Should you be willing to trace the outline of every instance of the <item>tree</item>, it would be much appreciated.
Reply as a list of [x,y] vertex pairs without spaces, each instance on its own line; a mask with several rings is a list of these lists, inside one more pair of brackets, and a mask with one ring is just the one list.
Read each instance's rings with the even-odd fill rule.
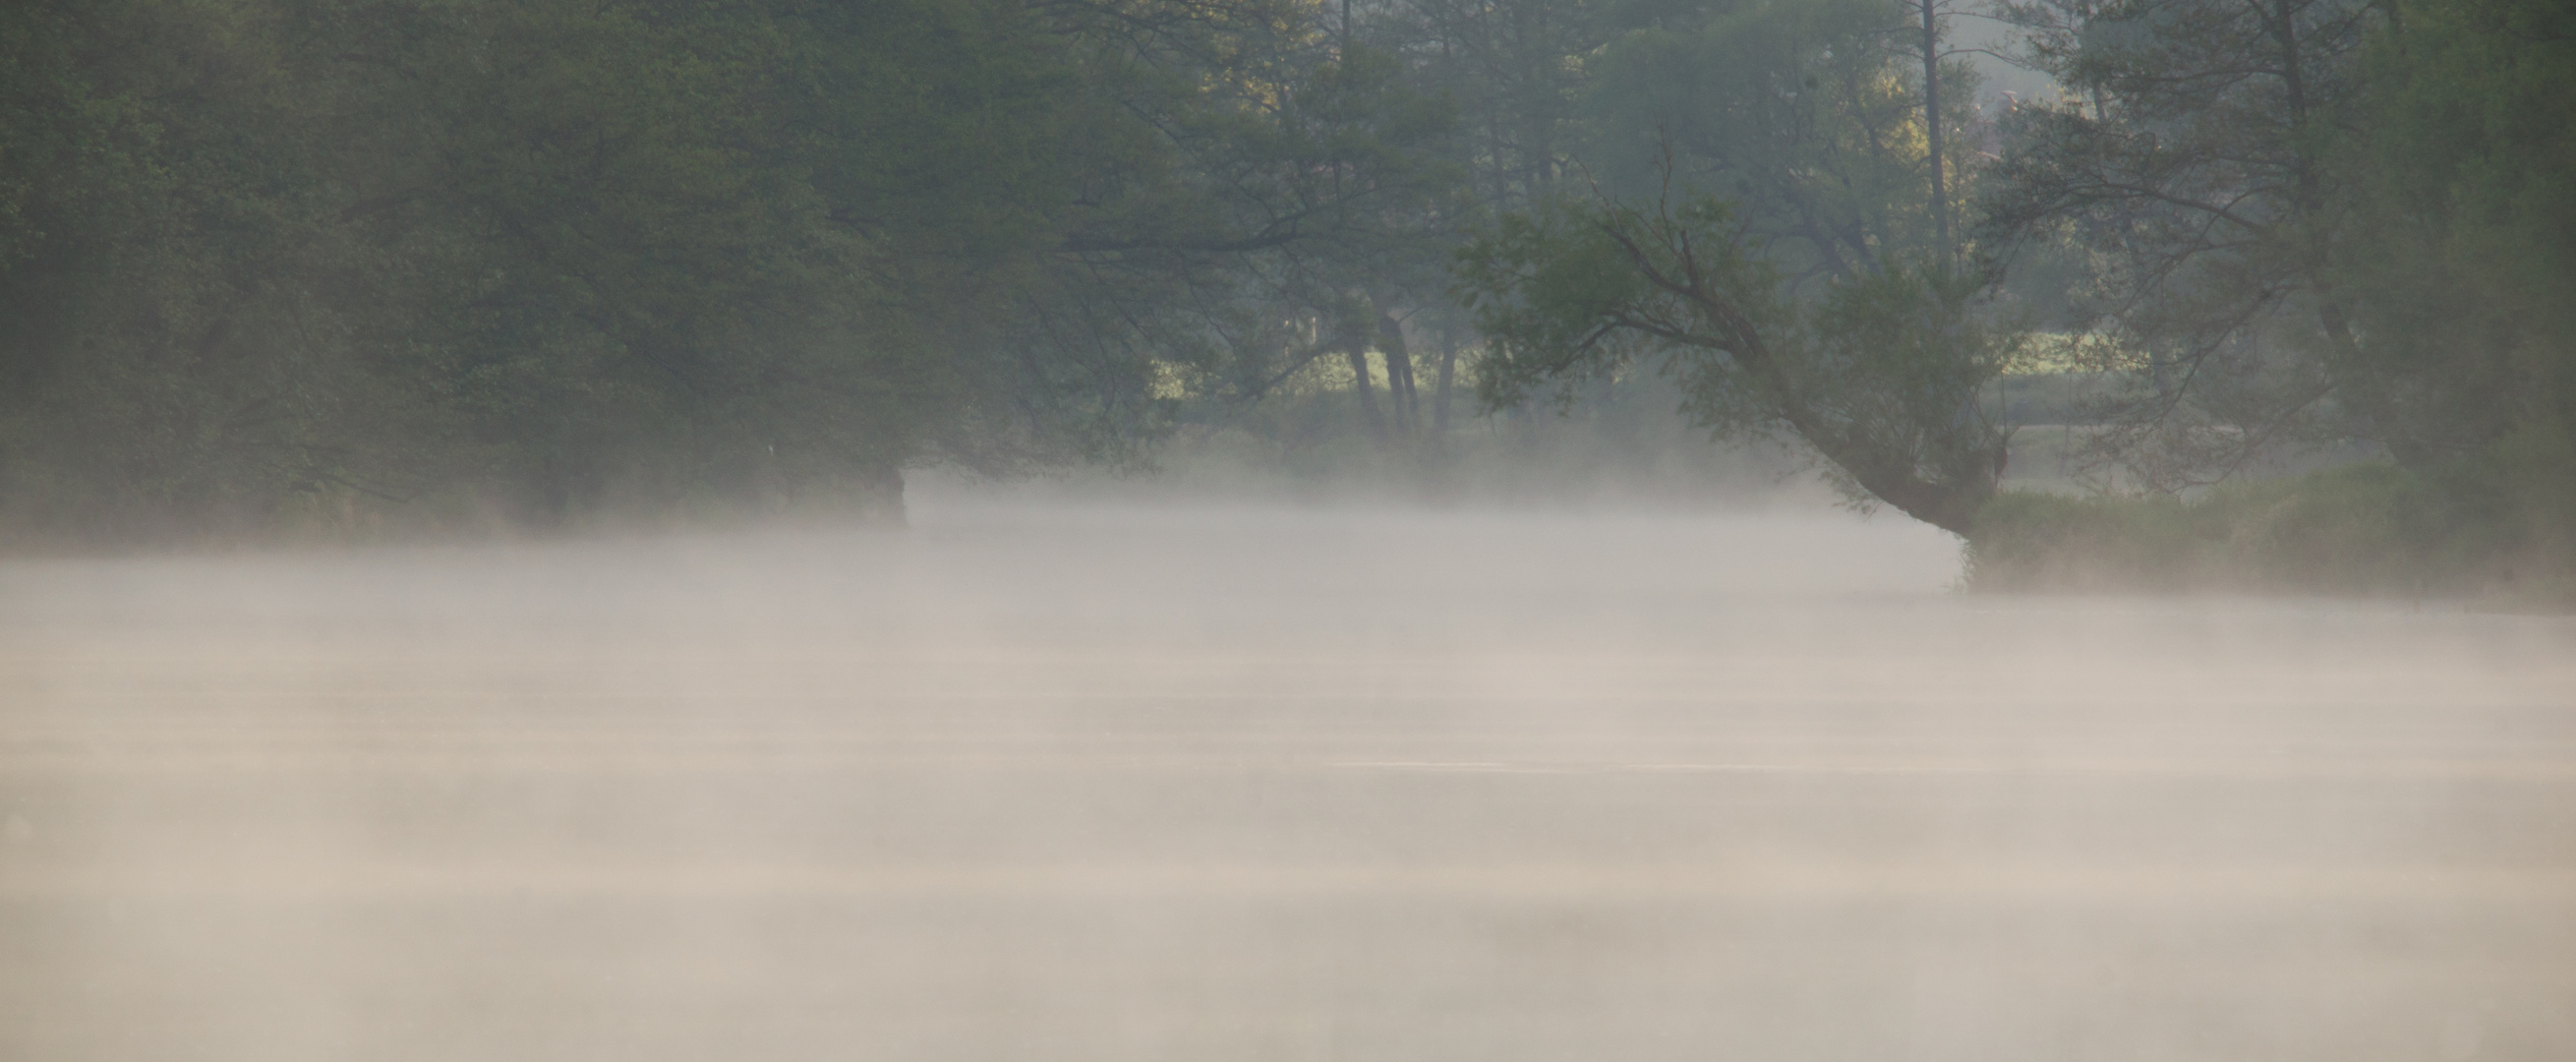
[[[1464,174],[1468,200],[1454,219],[1443,252],[1470,226],[1546,198],[1564,181],[1583,135],[1583,92],[1596,73],[1585,63],[1618,32],[1617,5],[1579,0],[1412,0],[1388,5],[1370,27],[1386,49],[1406,59],[1423,89],[1451,100],[1459,110],[1456,131],[1446,141],[1447,156]],[[1404,314],[1436,347],[1435,388],[1431,399],[1433,439],[1446,437],[1462,353],[1472,330],[1448,299],[1422,292]]]
[[1541,384],[1611,372],[1654,358],[1679,377],[1690,414],[1720,435],[1783,431],[1823,456],[1855,499],[1873,499],[1965,537],[2002,471],[2010,431],[1992,418],[1977,396],[2020,350],[2020,336],[1982,322],[1974,299],[1985,284],[1939,266],[1893,267],[1834,280],[1811,302],[1785,296],[1779,269],[1755,257],[1749,229],[1724,202],[1702,194],[1664,196],[1653,208],[1569,201],[1505,219],[1495,233],[1462,251],[1461,282],[1494,346],[1485,359],[1484,396],[1489,403],[1513,403]]
[[935,461],[999,472],[1074,460],[1129,461],[1169,423],[1173,379],[1250,379],[1280,359],[1302,316],[1433,287],[1424,232],[1452,181],[1422,145],[1448,128],[1447,108],[1407,89],[1390,57],[1324,41],[1310,6],[1285,0],[906,0],[858,5],[792,0],[709,6],[665,0],[347,3],[342,0],[113,0],[16,5],[0,21],[10,78],[0,84],[0,315],[0,490],[11,513],[75,528],[257,526],[299,509],[443,499],[544,523],[605,506],[652,509],[712,498],[761,507],[819,494],[898,508],[902,467]]
[[[1431,300],[1442,285],[1438,266],[1458,217],[1460,172],[1436,150],[1456,123],[1449,102],[1408,82],[1402,61],[1329,12],[1278,5],[1075,5],[1056,8],[1103,69],[1116,70],[1126,108],[1145,117],[1152,138],[1168,147],[1174,166],[1131,184],[1134,210],[1097,215],[1064,244],[1070,263],[1139,297],[1067,299],[1064,336],[1133,337],[1138,359],[1185,394],[1225,405],[1247,406],[1318,361],[1339,360],[1354,366],[1354,405],[1376,421],[1378,438],[1410,429],[1412,361],[1382,326],[1388,317]],[[1384,357],[1394,406],[1382,411],[1368,387],[1368,350]]]
[[[1736,200],[1751,234],[1764,242],[1764,254],[1798,284],[1868,273],[1884,257],[1946,253],[1939,222],[1947,205],[1926,195],[1933,175],[1924,85],[1906,79],[1921,64],[1908,49],[1907,8],[1873,0],[1825,2],[1679,6],[1618,36],[1594,61],[1600,71],[1585,98],[1587,172],[1608,196],[1639,200],[1658,194],[1666,152],[1685,179]],[[1953,90],[1942,105],[1952,128],[1972,123],[1973,72],[1954,61],[1943,66]],[[1945,142],[1950,172],[1966,170],[1968,143]]]
[[2350,372],[2373,380],[2406,434],[2437,457],[2430,469],[2463,500],[2526,541],[2568,555],[2576,549],[2566,530],[2576,524],[2576,304],[2576,191],[2562,177],[2576,170],[2576,15],[2550,6],[2479,0],[2464,3],[2394,3],[2364,52],[2358,133],[2341,138],[2330,161],[2351,198],[2329,245],[2328,283],[2348,296],[2356,335]]
[[399,497],[433,461],[408,444],[449,424],[392,360],[351,356],[355,338],[395,311],[333,296],[380,276],[389,265],[352,237],[330,192],[334,159],[303,136],[331,124],[347,93],[305,83],[285,39],[302,28],[278,9],[165,0],[113,0],[101,4],[15,4],[0,19],[9,77],[0,86],[8,116],[1,185],[14,186],[0,266],[0,377],[0,503],[21,517],[40,511],[90,530],[144,531],[173,519],[211,530],[250,521],[313,492]]
[[1590,187],[1506,219],[1461,255],[1461,285],[1492,341],[1479,373],[1488,403],[1522,402],[1533,389],[1640,371],[1672,372],[1689,415],[1721,436],[1783,434],[1822,457],[1845,490],[1965,536],[2001,473],[2008,430],[1978,398],[2023,345],[1987,304],[1988,273],[1955,266],[1943,227],[1948,193],[1934,197],[1933,117],[1964,126],[1972,117],[1961,101],[1934,95],[1942,75],[1971,86],[1973,75],[1934,52],[1931,78],[1909,84],[1908,7],[1857,0],[1823,4],[1663,5],[1649,9],[1586,63],[1599,71],[1583,92]]
[[2376,16],[2361,0],[2037,0],[2005,7],[2029,35],[2029,61],[2066,86],[2064,101],[2018,107],[2010,121],[2010,143],[1986,204],[1985,240],[1997,248],[2066,239],[2102,263],[2077,351],[2089,366],[2134,381],[2099,411],[2112,427],[2093,440],[2097,459],[2122,463],[2149,486],[2172,489],[2225,477],[2273,444],[2357,434],[2379,440],[2409,464],[2428,461],[2436,444],[2409,426],[2403,398],[2360,369],[2352,299],[2331,273],[2333,236],[2349,203],[2349,190],[2329,159],[2333,142],[2354,126],[2358,51]]

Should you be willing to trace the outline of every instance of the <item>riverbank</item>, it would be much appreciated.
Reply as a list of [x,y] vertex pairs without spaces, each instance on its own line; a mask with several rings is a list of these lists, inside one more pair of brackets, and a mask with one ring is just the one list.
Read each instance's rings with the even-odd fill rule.
[[2005,491],[1988,504],[1967,550],[1966,583],[1973,590],[2102,592],[2223,590],[2459,600],[2484,610],[2561,613],[2576,611],[2576,553],[2569,549],[2569,529],[2523,499],[2432,482],[2389,463],[2371,461],[2289,478],[2222,485],[2193,498],[2078,496],[2029,490]]

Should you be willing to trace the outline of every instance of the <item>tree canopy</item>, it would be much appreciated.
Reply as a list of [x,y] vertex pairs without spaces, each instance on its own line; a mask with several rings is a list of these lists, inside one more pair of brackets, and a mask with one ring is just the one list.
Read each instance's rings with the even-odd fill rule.
[[[1138,465],[1178,426],[1259,423],[1254,411],[1304,403],[1309,422],[1391,453],[1440,453],[1457,391],[1510,415],[1650,392],[1717,435],[1774,437],[1810,452],[1855,496],[1969,535],[2011,452],[2008,375],[2055,374],[2081,386],[2086,460],[2131,489],[2178,492],[2228,478],[2277,448],[2361,439],[2528,531],[2576,516],[2576,319],[2568,310],[2576,216],[2565,182],[2576,62],[2564,14],[2519,0],[2017,0],[1984,8],[1953,0],[778,0],[38,0],[0,14],[0,519],[86,535],[260,527],[301,515],[469,510],[538,525],[601,509],[787,505],[818,497],[895,507],[904,469],[939,463],[996,475],[1080,462]],[[2052,80],[2053,92],[2017,100],[1984,92],[1968,51],[2002,51]],[[1963,19],[2008,21],[2001,40],[1962,41]]]
[[1451,182],[1425,142],[1448,128],[1447,104],[1408,88],[1391,56],[1334,41],[1296,5],[892,0],[884,3],[481,0],[116,0],[15,6],[0,18],[1,97],[0,297],[11,331],[0,343],[0,506],[87,526],[256,522],[294,505],[468,497],[540,522],[614,498],[647,503],[837,490],[890,500],[904,465],[936,459],[988,470],[1132,457],[1168,417],[1167,377],[1256,370],[1290,306],[1335,307],[1369,276],[1397,284]]

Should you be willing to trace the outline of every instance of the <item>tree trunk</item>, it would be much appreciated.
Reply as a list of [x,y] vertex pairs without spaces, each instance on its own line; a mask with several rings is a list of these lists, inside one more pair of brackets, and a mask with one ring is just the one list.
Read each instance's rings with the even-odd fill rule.
[[1951,249],[1949,215],[1944,176],[1943,134],[1940,110],[1940,91],[1938,65],[1940,55],[1937,19],[1937,0],[1920,0],[1922,20],[1922,48],[1925,81],[1924,102],[1926,114],[1932,209],[1936,226],[1937,247],[1941,260],[1947,262]]
[[1364,422],[1373,438],[1383,442],[1387,435],[1386,423],[1381,416],[1374,399],[1371,380],[1371,371],[1366,357],[1364,344],[1355,337],[1346,341],[1344,349],[1354,374],[1354,393]]
[[1391,402],[1394,408],[1393,421],[1395,429],[1408,437],[1419,433],[1419,403],[1412,361],[1400,324],[1392,315],[1381,314],[1378,323],[1379,349],[1387,364]]
[[1635,235],[1604,227],[1649,284],[1692,302],[1709,326],[1708,334],[1690,339],[1693,346],[1726,353],[1789,429],[1849,476],[1866,492],[1915,518],[1966,538],[1973,530],[1976,514],[1993,495],[2007,454],[2005,438],[1982,440],[1976,459],[1967,467],[1936,469],[1927,479],[1917,453],[1891,449],[1865,432],[1842,431],[1810,402],[1752,317],[1729,293],[1711,283],[1687,240],[1658,235],[1679,266],[1669,271],[1660,268]]
[[1455,337],[1443,330],[1442,347],[1436,381],[1433,420],[1434,435],[1438,439],[1445,440],[1448,428],[1458,346]]

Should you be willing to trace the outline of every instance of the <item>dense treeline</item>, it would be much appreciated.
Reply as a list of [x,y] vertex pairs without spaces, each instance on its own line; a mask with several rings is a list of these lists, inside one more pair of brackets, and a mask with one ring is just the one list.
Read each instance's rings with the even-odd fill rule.
[[[1745,19],[1761,5],[1720,5],[1719,38],[1763,52],[1661,66],[1636,59],[1602,67],[1596,93],[1628,77],[1655,79],[1649,101],[1772,68],[1769,91],[1710,96],[1656,113],[1652,181],[1613,182],[1512,217],[1465,254],[1466,286],[1495,345],[1483,368],[1503,396],[1661,358],[1709,427],[1794,435],[1855,493],[1969,537],[1974,570],[1987,585],[2044,585],[2083,570],[2131,572],[2116,582],[2250,581],[2335,589],[2479,590],[2534,572],[2569,574],[2576,541],[2576,205],[2563,176],[2576,170],[2576,18],[2559,4],[2334,0],[2032,0],[1988,9],[2015,28],[2002,45],[2056,91],[1993,109],[1989,128],[1942,94],[1972,84],[1969,71],[1937,74],[1951,15],[1927,0],[1910,43],[1900,7],[1855,4],[1852,24],[1812,54],[1764,36]],[[2075,461],[2113,496],[2188,496],[2298,449],[2375,445],[2398,465],[2389,475],[2331,475],[2302,488],[2227,491],[2180,519],[2156,504],[1994,501],[2013,434],[2000,377],[2041,372],[2079,380],[2085,398],[2060,416],[2086,428]],[[1935,149],[1943,129],[1990,149],[1957,159]],[[1923,74],[1891,78],[1910,45]],[[2331,539],[2348,563],[2310,564]],[[1819,2],[1795,8],[1808,21],[1842,9]]]
[[[2050,540],[2042,505],[1993,508],[2032,379],[2045,379],[2091,481],[2119,493],[2189,494],[2298,447],[2377,445],[2401,467],[2389,500],[2470,567],[2569,555],[2576,500],[2576,164],[2576,29],[2566,11],[2527,0],[2032,0],[1972,8],[1955,0],[800,0],[99,0],[14,5],[0,20],[0,510],[14,527],[96,535],[374,519],[551,522],[599,511],[844,502],[891,510],[906,468],[943,463],[996,474],[1073,462],[1140,463],[1172,431],[1321,435],[1433,465],[1470,412],[1679,410],[1702,430],[1790,443],[1856,497],[2015,548],[1984,555],[1990,573]],[[1984,90],[1967,52],[2007,53],[2048,87],[2015,99]]]
[[1336,307],[1361,272],[1403,268],[1401,246],[1432,218],[1445,185],[1418,144],[1450,124],[1445,106],[1397,85],[1391,62],[1329,40],[1290,7],[958,0],[763,3],[279,0],[87,0],[13,6],[0,19],[0,305],[10,333],[0,344],[0,505],[20,521],[98,533],[272,523],[303,510],[478,508],[537,523],[596,508],[837,497],[892,504],[904,465],[938,459],[991,470],[1078,459],[1128,460],[1167,418],[1176,376],[1253,372],[1300,311]]
[[[374,5],[133,2],[26,7],[11,17],[8,270],[11,500],[93,523],[267,519],[280,506],[320,499],[405,501],[464,483],[533,515],[560,511],[605,488],[612,460],[640,461],[649,474],[747,482],[753,470],[883,479],[923,429],[969,400],[966,364],[922,354],[965,322],[941,310],[1013,249],[996,231],[965,224],[986,208],[921,194],[948,157],[966,174],[1045,150],[1043,73],[1013,63],[1014,33],[965,9],[873,7],[847,14],[515,3]],[[924,54],[946,39],[953,66],[887,59]],[[913,157],[889,159],[869,144],[902,145]]]
[[2049,543],[2094,538],[2084,549],[2119,567],[2162,548],[2201,557],[2142,581],[2187,582],[2192,566],[2259,581],[2316,588],[2537,592],[2576,600],[2576,302],[2576,198],[2564,176],[2576,170],[2576,10],[2517,0],[2094,3],[2050,0],[2009,9],[2030,30],[2035,60],[2070,90],[2063,104],[2017,112],[2014,147],[1994,174],[1987,235],[2010,246],[2049,245],[2084,259],[2088,294],[2073,301],[2074,357],[2119,383],[2095,404],[2110,427],[2093,439],[2092,456],[2165,493],[2226,479],[2268,449],[2352,437],[2384,447],[2396,469],[2322,476],[2290,492],[2228,489],[2190,512],[2198,534],[2131,521],[2105,540],[2100,515],[2024,505],[1980,546],[2005,583],[2065,561]]

